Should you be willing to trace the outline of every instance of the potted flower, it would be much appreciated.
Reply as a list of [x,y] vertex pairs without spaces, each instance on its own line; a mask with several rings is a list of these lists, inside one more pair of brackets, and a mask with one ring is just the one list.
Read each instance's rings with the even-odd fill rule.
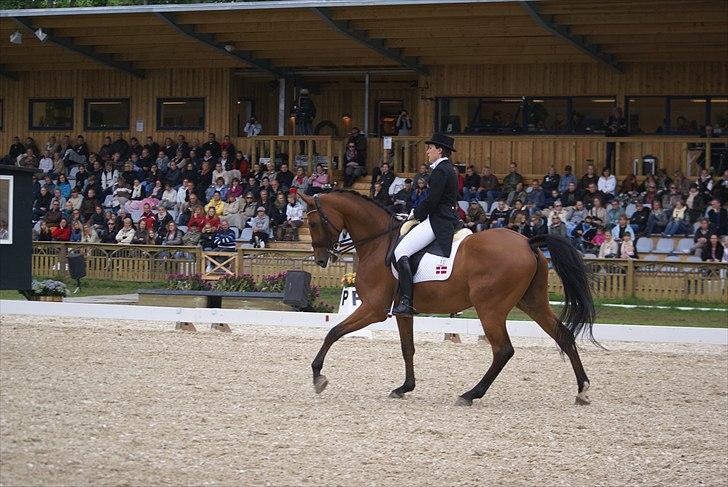
[[31,289],[19,291],[27,300],[34,301],[46,301],[63,302],[63,297],[67,296],[68,290],[66,284],[60,281],[52,280],[48,279],[43,281],[33,280]]

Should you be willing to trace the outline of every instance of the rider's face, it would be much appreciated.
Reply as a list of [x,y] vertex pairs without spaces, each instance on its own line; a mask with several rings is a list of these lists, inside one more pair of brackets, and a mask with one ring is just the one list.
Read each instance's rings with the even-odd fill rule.
[[426,153],[429,163],[434,163],[438,159],[442,157],[442,150],[431,144],[427,144],[426,149]]

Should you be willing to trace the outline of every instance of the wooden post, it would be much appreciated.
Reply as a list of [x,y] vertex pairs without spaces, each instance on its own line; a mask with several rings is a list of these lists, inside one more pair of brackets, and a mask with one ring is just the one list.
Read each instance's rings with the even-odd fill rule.
[[314,150],[314,141],[309,138],[307,141],[307,166],[308,164],[307,174],[311,174],[312,172],[312,166]]
[[634,267],[634,263],[632,259],[627,260],[626,270],[625,297],[629,297],[631,298],[635,297],[635,290],[634,273],[635,269]]
[[250,142],[250,159],[251,157],[250,163],[251,165],[257,162],[257,141],[255,137],[253,137]]
[[[288,138],[288,148],[289,164],[291,167],[291,169],[293,169],[294,161],[295,161],[294,148],[295,144],[292,138]],[[294,172],[295,174],[295,169]]]
[[411,147],[408,141],[406,140],[402,143],[404,143],[404,153],[403,168],[403,172],[417,172],[412,168],[411,153]]
[[326,156],[329,163],[329,172],[333,171],[333,142],[331,137],[330,136],[327,140],[326,145]]
[[705,147],[705,167],[707,168],[711,168],[712,166],[712,145],[708,138],[707,140],[706,138]]

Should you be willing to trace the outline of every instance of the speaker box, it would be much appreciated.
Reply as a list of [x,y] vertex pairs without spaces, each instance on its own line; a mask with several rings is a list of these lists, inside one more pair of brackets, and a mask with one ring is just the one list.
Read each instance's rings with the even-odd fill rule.
[[86,266],[85,259],[83,254],[79,252],[70,252],[67,257],[69,274],[72,279],[80,279],[86,276]]
[[304,271],[288,271],[286,277],[283,302],[297,310],[304,309],[310,305],[308,297],[310,286],[311,274]]

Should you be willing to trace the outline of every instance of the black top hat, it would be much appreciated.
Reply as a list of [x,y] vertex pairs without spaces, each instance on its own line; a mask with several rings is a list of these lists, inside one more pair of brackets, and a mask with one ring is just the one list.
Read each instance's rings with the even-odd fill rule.
[[454,139],[442,133],[434,133],[430,139],[429,139],[424,143],[431,144],[451,150],[453,152],[457,152],[454,148]]

